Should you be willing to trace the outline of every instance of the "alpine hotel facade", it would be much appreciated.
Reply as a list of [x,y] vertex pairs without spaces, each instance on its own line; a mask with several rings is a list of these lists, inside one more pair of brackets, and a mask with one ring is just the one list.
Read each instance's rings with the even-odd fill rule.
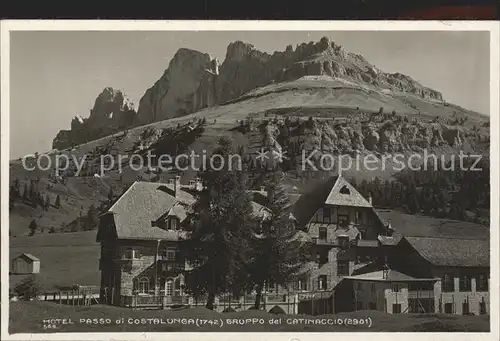
[[[271,280],[266,286],[266,294],[288,295],[287,302],[293,297],[295,313],[319,314],[359,310],[377,310],[389,313],[489,314],[489,229],[476,224],[408,215],[396,212],[377,210],[372,205],[371,198],[364,198],[342,175],[327,180],[308,194],[290,193],[293,204],[291,216],[302,239],[310,243],[312,257],[294,283],[285,288],[274,285]],[[179,246],[185,236],[182,228],[189,208],[194,202],[194,192],[202,188],[198,181],[191,181],[189,185],[182,185],[179,176],[168,183],[135,182],[101,218],[97,239],[101,246],[101,257],[99,263],[101,274],[101,302],[120,306],[145,307],[158,304],[166,308],[178,305],[194,305],[195,301],[183,293],[184,271],[189,268],[179,251]],[[253,209],[256,220],[266,220],[265,190],[254,191]],[[240,309],[249,309],[252,305],[240,305]],[[313,299],[324,304],[310,304]]]

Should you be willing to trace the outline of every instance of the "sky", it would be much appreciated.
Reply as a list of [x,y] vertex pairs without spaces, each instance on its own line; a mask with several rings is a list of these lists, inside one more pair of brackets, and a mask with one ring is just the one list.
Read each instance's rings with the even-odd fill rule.
[[294,47],[302,42],[317,41],[324,35],[350,52],[361,54],[371,63],[386,72],[398,72],[408,75],[424,85],[442,92],[446,101],[489,115],[489,32],[375,31],[310,31],[271,31],[149,31],[11,31],[10,44],[10,159],[17,158],[36,151],[43,152],[51,149],[52,141],[60,129],[69,129],[72,117],[79,115],[87,118],[96,98],[107,85],[121,90],[137,105],[144,93],[164,72],[178,48],[189,48],[205,52],[223,62],[228,44],[237,40],[253,44],[257,49],[271,53],[277,50],[282,51],[289,43]]

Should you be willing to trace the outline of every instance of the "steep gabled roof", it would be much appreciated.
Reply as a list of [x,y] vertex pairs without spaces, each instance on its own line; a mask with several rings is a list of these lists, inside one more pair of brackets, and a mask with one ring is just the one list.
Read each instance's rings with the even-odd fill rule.
[[22,257],[27,258],[33,261],[39,261],[39,258],[38,258],[33,255],[29,253],[24,253],[20,255],[15,258],[19,258]]
[[300,225],[305,226],[314,215],[319,208],[323,206],[336,181],[337,181],[337,177],[335,176],[322,181],[318,182],[307,191],[299,197],[297,199],[294,204],[293,213]]
[[490,267],[490,256],[489,258],[490,249],[489,240],[465,239],[439,238],[427,237],[404,237],[407,242],[424,258],[434,265],[441,266],[472,267]]
[[336,181],[327,198],[324,204],[333,205],[345,206],[366,207],[371,208],[372,206],[346,179],[341,176],[339,176]]
[[181,189],[180,198],[176,198],[171,190],[171,185],[163,183],[141,182],[134,182],[131,186],[115,203],[107,212],[112,214],[118,239],[156,239],[177,240],[185,235],[183,231],[168,231],[152,225],[152,222],[156,221],[167,212],[173,209],[179,215],[183,216],[185,213],[179,213],[183,206],[192,204],[194,200],[193,196]]

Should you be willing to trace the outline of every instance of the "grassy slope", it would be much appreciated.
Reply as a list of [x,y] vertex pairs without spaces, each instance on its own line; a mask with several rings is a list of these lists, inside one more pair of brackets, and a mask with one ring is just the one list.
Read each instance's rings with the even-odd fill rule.
[[[364,111],[377,111],[382,106],[386,112],[394,110],[402,115],[414,115],[421,109],[420,118],[433,117],[437,115],[449,117],[455,110],[471,117],[467,124],[473,124],[476,120],[486,121],[484,117],[476,113],[450,105],[421,99],[409,94],[401,94],[389,93],[343,80],[326,77],[305,77],[295,81],[270,85],[252,91],[248,94],[225,105],[205,109],[189,115],[155,123],[149,125],[160,129],[171,127],[204,117],[208,123],[204,134],[190,147],[196,151],[207,149],[209,153],[219,136],[227,136],[238,143],[246,144],[246,137],[232,129],[238,125],[238,121],[250,115],[257,115],[273,109],[283,109],[280,113],[286,113],[286,108],[299,115],[308,116],[317,114],[317,109],[321,107],[321,117],[330,113],[333,117],[339,109],[344,114],[350,110],[353,115],[357,106]],[[43,212],[22,204],[11,212],[11,222],[10,231],[15,236],[27,234],[29,222],[34,219],[48,231],[51,226],[58,227],[62,224],[68,224],[81,214],[85,214],[91,204],[99,205],[101,200],[105,200],[112,185],[115,193],[119,193],[136,179],[137,173],[127,173],[123,182],[117,182],[118,174],[114,172],[100,179],[88,178],[70,178],[67,186],[57,185],[50,189],[46,189],[48,182],[48,171],[29,172],[23,169],[20,160],[13,160],[10,166],[10,180],[17,178],[23,181],[37,177],[41,178],[40,188],[44,193],[48,193],[53,204],[58,193],[63,197],[61,210],[50,208],[48,212]],[[127,153],[140,138],[140,134],[147,126],[142,126],[128,131],[128,135],[119,140],[117,134],[84,144],[71,153],[80,158],[99,146],[103,146],[113,141],[117,142],[118,151],[122,154]],[[390,177],[390,169],[377,172],[360,172],[346,176],[356,175],[361,178],[370,178],[377,176],[384,178]]]
[[[59,305],[55,303],[30,301],[32,302],[10,302],[9,327],[9,333],[86,332],[179,332],[183,331],[200,332],[214,332],[218,331],[235,332],[363,332],[371,331],[378,332],[413,332],[417,331],[444,332],[450,331],[459,332],[486,332],[490,330],[489,323],[489,316],[414,315],[390,315],[375,311],[362,311],[332,315],[317,316],[312,318],[371,318],[372,322],[371,329],[366,325],[359,326],[286,324],[286,318],[310,318],[310,316],[301,316],[273,315],[260,311],[247,311],[231,313],[218,313],[202,308],[196,308],[174,311],[135,311],[131,309],[106,306],[94,306],[90,308],[76,308]],[[223,327],[206,324],[200,327],[194,325],[178,324],[151,324],[137,325],[125,323],[117,325],[115,321],[120,318],[150,318],[156,318],[164,319],[181,318],[222,320]],[[71,325],[58,325],[58,329],[50,329],[44,330],[42,321],[48,318],[70,318],[75,323]],[[246,319],[254,317],[264,319],[265,324],[228,325],[225,319]],[[79,323],[80,319],[92,319],[107,318],[111,319],[112,323],[108,325],[96,325]],[[281,317],[282,324],[274,325],[268,323],[269,319],[276,319]]]
[[[56,234],[36,235],[32,237],[19,237],[10,239],[10,260],[22,253],[26,252],[31,253],[40,259],[41,267],[39,276],[42,284],[46,291],[55,291],[55,285],[70,285],[74,284],[89,285],[100,285],[100,273],[98,267],[98,263],[100,256],[100,247],[96,240],[96,231],[89,231],[87,232],[64,233]],[[9,275],[10,284],[10,288],[27,276],[21,275]]]

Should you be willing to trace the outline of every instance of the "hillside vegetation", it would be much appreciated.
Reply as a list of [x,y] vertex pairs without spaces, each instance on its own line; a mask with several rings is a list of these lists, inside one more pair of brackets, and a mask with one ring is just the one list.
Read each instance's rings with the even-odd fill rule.
[[[166,71],[141,100],[137,114],[123,93],[107,87],[97,98],[89,118],[75,118],[71,129],[54,140],[55,150],[27,159],[28,166],[35,166],[38,158],[43,166],[49,159],[53,166],[57,157],[66,156],[69,160],[67,169],[56,175],[53,167],[46,170],[25,170],[20,159],[10,161],[11,202],[10,207],[10,233],[12,237],[33,234],[67,232],[95,229],[96,216],[103,211],[136,180],[163,181],[181,173],[184,183],[196,175],[194,170],[160,172],[154,163],[152,168],[133,169],[141,162],[137,156],[132,164],[125,156],[141,155],[144,159],[149,151],[157,155],[168,154],[174,157],[183,153],[211,154],[218,138],[225,136],[232,140],[246,159],[255,158],[255,152],[261,149],[284,153],[285,157],[280,166],[286,173],[290,188],[307,189],[312,181],[338,172],[339,162],[325,172],[302,168],[302,153],[316,153],[311,159],[312,164],[319,165],[322,155],[347,155],[341,160],[343,166],[357,157],[373,154],[377,157],[376,170],[363,168],[344,170],[343,174],[358,181],[392,180],[399,171],[391,160],[383,160],[384,155],[398,153],[408,156],[426,150],[446,159],[459,152],[489,155],[489,117],[446,102],[438,91],[427,88],[405,75],[385,73],[372,65],[361,56],[349,53],[326,38],[270,55],[257,51],[250,45],[240,42],[232,43],[222,64],[196,51],[181,49]],[[102,173],[100,165],[102,157],[115,165]],[[255,186],[259,186],[259,171],[254,171]],[[79,173],[77,165],[83,161],[84,166]],[[469,202],[464,209],[474,211]],[[35,229],[28,228],[33,221],[37,224]],[[168,94],[166,102],[160,101]]]

